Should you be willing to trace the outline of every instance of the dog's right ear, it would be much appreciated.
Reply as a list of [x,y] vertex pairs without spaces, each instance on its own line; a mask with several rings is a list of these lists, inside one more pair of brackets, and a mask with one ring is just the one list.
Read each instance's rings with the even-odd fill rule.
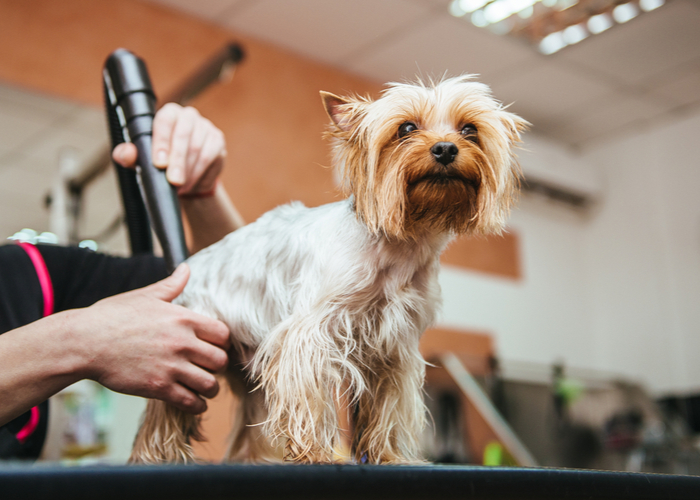
[[325,110],[332,121],[341,131],[348,132],[351,128],[352,105],[352,101],[346,99],[325,91],[320,91],[321,98],[323,102]]

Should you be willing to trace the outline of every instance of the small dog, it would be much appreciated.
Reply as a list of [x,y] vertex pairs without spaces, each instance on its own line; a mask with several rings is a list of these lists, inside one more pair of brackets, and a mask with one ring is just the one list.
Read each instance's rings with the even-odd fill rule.
[[[333,143],[334,165],[338,170],[347,200],[310,209],[297,202],[276,208],[189,259],[191,277],[177,303],[229,325],[233,345],[227,378],[240,403],[228,459],[266,460],[278,454],[288,461],[315,463],[332,461],[340,431],[336,403],[345,394],[354,408],[353,437],[354,459],[368,463],[408,463],[420,461],[419,438],[427,416],[422,396],[425,363],[418,350],[421,333],[433,322],[440,303],[438,275],[440,253],[455,235],[500,233],[517,191],[519,169],[512,150],[528,124],[492,98],[488,87],[466,75],[434,83],[390,84],[378,100],[320,93],[331,122],[327,135]],[[158,401],[150,401],[130,460],[149,463],[195,461],[189,440],[198,438],[198,419]]]

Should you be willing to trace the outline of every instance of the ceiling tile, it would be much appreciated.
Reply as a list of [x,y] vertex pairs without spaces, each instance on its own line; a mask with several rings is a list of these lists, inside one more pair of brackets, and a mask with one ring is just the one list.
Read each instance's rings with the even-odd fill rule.
[[696,67],[691,70],[681,75],[674,75],[674,77],[656,85],[649,92],[650,95],[664,100],[674,107],[681,107],[700,102],[700,67]]
[[423,18],[432,9],[426,4],[401,0],[355,0],[351,2],[336,0],[262,0],[246,5],[222,21],[226,26],[299,52],[311,58],[338,65],[343,58],[365,47],[377,42],[401,26],[413,23]]
[[606,139],[612,135],[634,125],[641,126],[665,112],[669,109],[645,98],[623,94],[617,92],[591,102],[585,106],[586,111],[581,111],[579,115],[573,115],[571,120],[547,131],[549,136],[574,146],[588,146],[598,139]]
[[583,104],[597,99],[613,91],[612,87],[580,72],[566,68],[549,61],[544,61],[512,76],[498,78],[492,86],[495,96],[506,104],[512,103],[510,109],[530,121],[535,130],[543,130],[561,124],[562,120],[570,120],[570,112]]
[[352,61],[348,66],[351,70],[380,81],[412,79],[418,74],[427,76],[456,75],[463,73],[477,73],[481,75],[480,81],[489,84],[499,71],[503,71],[515,66],[523,66],[537,61],[540,56],[533,50],[517,41],[498,36],[445,13],[426,19],[420,24],[385,43],[380,45],[372,52]]
[[569,47],[554,55],[553,59],[560,59],[578,64],[606,76],[617,82],[628,84],[643,84],[645,80],[661,74],[681,65],[700,58],[700,10],[686,0],[676,0],[652,12],[643,14],[623,25],[616,26],[608,31],[592,37],[575,46]]

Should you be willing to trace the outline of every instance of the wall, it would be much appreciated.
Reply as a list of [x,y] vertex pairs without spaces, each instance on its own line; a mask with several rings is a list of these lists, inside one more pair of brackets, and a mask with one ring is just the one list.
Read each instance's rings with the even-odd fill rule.
[[598,358],[603,366],[614,368],[644,379],[659,391],[698,391],[700,387],[700,365],[696,359],[700,349],[700,197],[697,192],[700,181],[700,145],[697,140],[700,129],[700,112],[673,123],[642,131],[631,137],[601,147],[585,155],[586,161],[606,171],[608,184],[605,205],[591,224],[587,234],[586,257],[591,276],[593,331]]
[[700,349],[700,196],[696,193],[700,182],[700,145],[696,139],[700,132],[700,112],[612,141],[578,155],[530,135],[528,147],[536,156],[575,168],[587,169],[605,180],[602,201],[586,218],[537,200],[524,199],[512,215],[510,224],[520,235],[523,280],[517,282],[446,267],[441,276],[445,300],[442,322],[447,325],[492,332],[505,366],[524,366],[519,362],[550,363],[563,360],[569,366],[639,380],[656,393],[695,391],[700,390],[700,364],[695,360]]
[[[517,231],[520,238],[521,280],[503,279],[446,266],[441,275],[444,303],[441,321],[446,325],[490,332],[495,337],[498,354],[507,364],[522,361],[546,364],[561,360],[578,367],[595,367],[595,349],[589,340],[591,323],[586,271],[583,265],[587,219],[565,207],[522,196],[519,204],[510,216],[509,227]],[[562,148],[533,134],[527,134],[521,155],[524,161],[530,161],[534,158],[543,158],[542,164],[555,168],[591,168]]]

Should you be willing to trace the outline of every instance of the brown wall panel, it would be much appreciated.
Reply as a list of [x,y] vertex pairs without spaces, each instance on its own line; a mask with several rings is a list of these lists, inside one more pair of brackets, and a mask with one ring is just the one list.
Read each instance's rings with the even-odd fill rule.
[[520,260],[520,247],[517,233],[510,231],[500,235],[473,237],[460,237],[451,243],[441,257],[441,263],[452,265],[512,279],[519,280],[522,276]]

